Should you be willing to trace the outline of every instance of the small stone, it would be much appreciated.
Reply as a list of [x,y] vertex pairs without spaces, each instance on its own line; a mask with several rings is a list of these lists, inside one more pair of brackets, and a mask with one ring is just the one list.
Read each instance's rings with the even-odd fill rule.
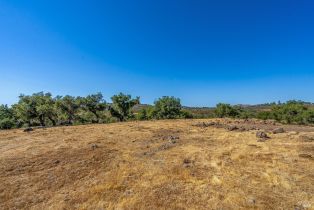
[[185,164],[187,164],[191,163],[191,160],[190,160],[186,158],[183,160],[184,165]]
[[176,136],[169,136],[170,137],[167,139],[171,140],[175,140],[180,138]]
[[29,127],[27,128],[26,129],[25,127],[24,132],[29,132],[33,131],[33,128]]
[[92,150],[96,149],[97,147],[98,149],[98,145],[96,144],[92,144],[91,147]]
[[312,206],[310,202],[306,201],[301,201],[296,204],[298,205],[295,205],[295,210],[300,210],[311,209]]
[[258,131],[256,134],[256,137],[260,139],[257,141],[264,141],[269,138],[267,134],[266,133],[262,131]]
[[133,190],[131,189],[127,190],[124,192],[124,195],[129,196],[133,194]]
[[210,122],[206,124],[208,125],[206,126],[213,126],[217,124],[214,122]]
[[273,134],[283,133],[286,131],[282,128],[277,128],[272,131]]
[[240,130],[238,131],[244,132],[242,131],[246,131],[246,128],[242,127],[238,129]]
[[233,131],[238,129],[238,127],[234,125],[230,126],[229,126],[226,128],[230,131]]
[[192,165],[192,161],[189,159],[185,158],[183,161],[183,166],[188,168],[189,167],[193,166]]
[[170,140],[169,143],[174,144],[178,142],[175,140]]
[[247,200],[247,202],[251,205],[255,205],[256,203],[256,198],[254,197],[249,197]]

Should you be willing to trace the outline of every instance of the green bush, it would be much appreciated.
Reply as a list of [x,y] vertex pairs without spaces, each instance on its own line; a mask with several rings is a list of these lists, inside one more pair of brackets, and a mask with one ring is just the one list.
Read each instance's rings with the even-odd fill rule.
[[217,117],[221,118],[226,117],[230,117],[234,118],[238,116],[239,116],[239,114],[238,110],[229,104],[220,103],[216,105],[215,113]]
[[180,116],[182,117],[180,118],[187,119],[192,119],[193,117],[193,115],[190,111],[186,110],[181,110]]
[[296,101],[289,101],[286,103],[280,104],[273,106],[272,111],[273,116],[274,114],[274,119],[280,122],[289,124],[291,123],[304,124],[305,122],[304,115],[306,111],[307,113],[307,108],[304,104],[304,103]]
[[308,110],[303,114],[304,122],[306,124],[314,124],[314,110]]
[[259,119],[265,120],[270,119],[274,119],[274,115],[273,114],[271,111],[262,111],[258,112],[256,117]]
[[15,123],[14,123],[13,119],[5,118],[3,119],[1,119],[0,122],[0,129],[10,129],[15,127]]
[[158,119],[171,119],[180,118],[181,116],[181,110],[182,108],[181,103],[179,98],[172,97],[166,96],[162,96],[164,97],[158,99],[153,103],[155,104],[154,117]]
[[140,120],[148,120],[153,119],[155,114],[155,110],[153,106],[149,106],[149,107],[144,108],[140,110],[139,111],[137,115],[137,119]]

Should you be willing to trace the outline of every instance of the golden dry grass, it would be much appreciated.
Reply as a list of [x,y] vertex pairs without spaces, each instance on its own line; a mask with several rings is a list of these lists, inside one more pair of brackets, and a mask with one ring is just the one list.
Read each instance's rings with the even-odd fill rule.
[[301,136],[310,132],[288,132],[280,134],[271,134],[271,139],[265,142],[257,142],[254,131],[236,132],[218,128],[192,126],[205,120],[165,120],[167,121],[134,122],[39,129],[26,134],[22,130],[0,131],[0,209],[305,209],[314,209],[314,141],[302,141]]

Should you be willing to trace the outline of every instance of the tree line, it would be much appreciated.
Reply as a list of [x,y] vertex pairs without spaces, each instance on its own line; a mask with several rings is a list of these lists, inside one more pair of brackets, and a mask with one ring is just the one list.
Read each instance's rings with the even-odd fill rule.
[[38,92],[31,95],[20,95],[17,103],[10,106],[4,105],[0,105],[0,129],[6,129],[26,127],[39,126],[76,125],[82,124],[120,122],[134,120],[169,119],[184,118],[208,118],[213,117],[224,118],[224,117],[245,119],[254,118],[265,120],[270,119],[283,123],[306,124],[314,124],[314,110],[311,104],[300,101],[289,101],[285,103],[275,103],[267,104],[268,109],[253,109],[222,103],[217,104],[215,108],[208,111],[198,110],[186,109],[182,107],[180,99],[171,96],[164,96],[155,100],[154,105],[150,105],[135,109],[136,105],[140,105],[140,98],[125,94],[120,93],[111,97],[111,103],[107,103],[104,99],[102,93],[91,94],[85,97],[75,97],[70,95],[53,97],[51,93]]
[[91,94],[85,97],[63,96],[59,96],[53,97],[51,93],[38,92],[31,95],[20,95],[17,103],[10,106],[4,105],[0,105],[0,129],[5,129],[25,127],[38,126],[74,125],[93,123],[100,123],[119,122],[138,119],[138,120],[153,119],[169,119],[190,117],[189,116],[186,111],[183,111],[179,98],[165,96],[156,100],[153,107],[141,109],[138,113],[134,113],[134,106],[140,104],[140,98],[138,97],[133,98],[131,95],[120,93],[111,97],[111,103],[107,103],[104,99],[102,93]]
[[277,103],[272,103],[267,105],[268,109],[266,110],[262,109],[258,110],[246,109],[240,106],[232,106],[229,104],[222,104],[224,103],[217,104],[215,111],[215,116],[220,117],[243,118],[241,119],[255,118],[265,120],[275,120],[282,123],[289,124],[294,124],[305,125],[314,124],[314,111],[313,104],[301,101],[291,100],[284,103],[279,102]]

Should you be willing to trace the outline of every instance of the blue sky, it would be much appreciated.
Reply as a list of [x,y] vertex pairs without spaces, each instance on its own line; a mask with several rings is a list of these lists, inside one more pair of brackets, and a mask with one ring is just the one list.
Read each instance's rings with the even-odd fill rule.
[[292,99],[298,99],[314,102],[314,1],[310,0],[218,0],[188,0],[160,0],[156,1],[138,0],[129,1],[115,0],[106,1],[58,0],[51,1],[33,0],[0,0],[0,103],[11,104],[17,101],[17,96],[21,93],[29,94],[41,91],[49,91],[56,95],[84,95],[100,91],[108,101],[110,96],[121,91],[136,96],[141,96],[142,103],[151,103],[160,96],[169,95],[180,97],[184,105],[195,106],[212,106],[219,102],[252,104]]

